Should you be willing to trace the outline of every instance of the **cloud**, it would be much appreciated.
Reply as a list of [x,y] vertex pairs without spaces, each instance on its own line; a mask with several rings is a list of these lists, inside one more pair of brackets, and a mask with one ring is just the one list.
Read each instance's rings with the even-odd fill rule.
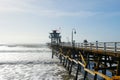
[[[23,13],[33,14],[38,16],[51,17],[86,17],[97,16],[101,15],[112,16],[120,16],[120,12],[113,12],[109,13],[105,12],[85,11],[86,10],[78,11],[73,12],[75,11],[69,11],[59,10],[47,7],[46,5],[50,6],[51,5],[52,5],[49,0],[40,0],[41,1],[35,0],[0,0],[0,14],[8,13],[6,14],[13,13],[18,13],[25,14]],[[45,1],[46,1],[49,1],[48,2],[47,4],[45,4],[45,3]],[[36,3],[39,2],[38,4]]]
[[55,17],[79,17],[77,16],[82,17],[87,17],[96,15],[96,13],[86,11],[74,12],[69,12],[65,11],[67,12],[64,11],[52,10],[51,10],[41,10],[34,13],[38,13],[36,14],[40,16]]
[[[39,5],[32,4],[34,3],[32,2],[37,3],[37,1],[35,0],[0,0],[0,13],[4,13],[2,14],[7,13],[7,14],[12,13],[20,13],[25,14],[23,13],[34,14],[39,16],[54,17],[68,17],[72,16],[70,17],[78,16],[82,17],[91,16],[95,15],[96,13],[86,11],[74,12],[63,11],[52,9],[50,9],[46,6],[40,6],[42,5],[40,4],[45,5],[41,3],[44,3],[45,2],[44,0],[40,0],[39,4],[40,3]],[[52,4],[47,3],[49,4],[48,6]]]
[[29,3],[33,1],[31,0],[0,0],[0,11],[1,13],[5,13],[12,12],[12,13],[17,12],[25,12],[25,10],[33,6]]

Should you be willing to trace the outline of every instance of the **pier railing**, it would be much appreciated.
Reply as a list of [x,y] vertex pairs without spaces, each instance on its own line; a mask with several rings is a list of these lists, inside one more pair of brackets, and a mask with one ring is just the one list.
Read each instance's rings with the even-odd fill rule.
[[[119,52],[120,50],[120,42],[92,42],[88,43],[76,43],[75,42],[74,47],[83,48],[89,49],[92,50],[101,50],[108,51]],[[69,42],[63,42],[59,45],[64,46],[71,46],[72,48],[72,44]]]

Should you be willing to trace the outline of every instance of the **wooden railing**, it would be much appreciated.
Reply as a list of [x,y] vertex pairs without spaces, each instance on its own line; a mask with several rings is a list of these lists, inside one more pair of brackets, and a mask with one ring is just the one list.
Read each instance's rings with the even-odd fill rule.
[[[120,42],[92,42],[88,43],[76,43],[75,42],[74,47],[81,48],[86,48],[91,50],[95,49],[93,50],[101,50],[108,51],[119,52],[120,50]],[[63,42],[59,45],[64,46],[71,46],[72,48],[72,44],[68,42]]]

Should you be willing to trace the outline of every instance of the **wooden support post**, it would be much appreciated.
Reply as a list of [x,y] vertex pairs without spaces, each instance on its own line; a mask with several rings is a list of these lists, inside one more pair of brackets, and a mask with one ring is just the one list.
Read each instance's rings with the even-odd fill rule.
[[[89,64],[89,53],[87,53],[86,57],[87,55],[87,59],[86,63],[85,68],[87,68]],[[89,72],[85,71],[84,76],[84,80],[86,80],[86,78],[88,73]]]
[[65,58],[63,54],[63,66],[65,63]]
[[68,64],[67,69],[69,72],[70,62],[69,57],[68,59]]
[[79,66],[81,65],[77,64],[77,68],[75,80],[77,80],[79,71]]
[[[94,65],[95,68],[95,71],[98,71],[99,65],[100,65],[101,55],[98,55],[98,62],[95,67]],[[97,74],[95,74],[94,79],[95,80],[97,80]]]
[[67,60],[68,62],[66,55],[65,58],[65,65],[63,66],[67,67]]
[[82,71],[81,68],[83,66],[79,65],[79,67],[80,73]]
[[[108,55],[108,59],[109,61],[113,61],[113,59],[109,56]],[[111,68],[113,63],[111,62],[109,64]],[[115,72],[110,72],[112,73],[112,76],[116,75],[113,73]]]
[[[107,62],[107,56],[105,54],[104,58],[105,62],[104,60],[104,66],[102,67],[107,67],[106,60]],[[103,69],[102,72],[105,76],[106,74],[106,69]],[[105,79],[104,78],[104,80],[105,80]]]
[[62,63],[62,55],[61,54],[59,55],[60,63]]
[[73,63],[73,61],[71,61],[71,63],[69,71],[69,75],[71,75]]
[[61,64],[62,61],[61,60],[61,55],[62,51],[60,47],[59,49],[59,54],[58,56]]
[[63,63],[63,55],[61,53],[61,63]]
[[54,50],[52,48],[52,59],[54,56]]
[[[106,51],[107,47],[106,49],[106,43],[104,43],[104,54],[105,52],[104,59],[104,63],[103,67],[106,67],[107,66],[106,62],[107,60]],[[102,71],[102,72],[105,76],[106,74],[106,69],[105,69],[103,70]],[[103,80],[105,80],[104,78]]]
[[66,59],[64,55],[64,67],[67,67],[65,66],[66,64]]
[[68,69],[69,72],[70,70],[72,59],[70,58],[68,58],[69,62]]
[[[107,67],[107,62],[106,64],[107,58],[106,51],[107,47],[106,49],[106,43],[104,43],[104,55],[105,53],[103,60],[104,58],[104,63],[103,67]],[[106,74],[106,69],[103,69],[102,72],[105,76]],[[105,79],[104,78],[104,80],[105,80]]]
[[90,70],[90,54],[88,52],[87,58],[87,62],[88,66],[87,66]]
[[82,62],[80,55],[79,56],[78,62],[79,66],[79,70],[81,71],[81,64],[80,66],[79,62]]
[[66,66],[69,71],[69,67],[70,61],[69,60],[70,54],[70,50],[68,50],[66,56],[67,54],[66,60],[67,58],[66,62]]
[[85,71],[84,76],[84,80],[86,80],[87,75],[87,71]]

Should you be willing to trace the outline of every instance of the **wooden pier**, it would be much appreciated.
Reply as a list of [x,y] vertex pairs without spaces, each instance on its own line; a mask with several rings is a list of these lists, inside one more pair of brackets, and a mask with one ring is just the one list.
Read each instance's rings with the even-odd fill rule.
[[[76,71],[76,75],[75,80],[78,80],[78,76],[80,72],[83,73],[84,77],[84,80],[86,80],[86,78],[90,76],[87,75],[89,75],[93,76],[93,80],[99,80],[98,76],[104,80],[120,80],[120,42],[100,42],[96,41],[95,43],[74,43],[74,45],[70,43],[60,42],[58,42],[59,37],[60,38],[58,34],[58,36],[52,35],[51,39],[52,38],[53,38],[51,42],[52,54],[53,54],[52,57],[53,59],[53,55],[57,55],[59,58],[61,63],[63,63],[63,64],[69,72],[70,75],[73,70],[72,69],[74,65],[77,66]],[[57,40],[57,43],[54,42]],[[81,71],[84,70],[84,72]]]

